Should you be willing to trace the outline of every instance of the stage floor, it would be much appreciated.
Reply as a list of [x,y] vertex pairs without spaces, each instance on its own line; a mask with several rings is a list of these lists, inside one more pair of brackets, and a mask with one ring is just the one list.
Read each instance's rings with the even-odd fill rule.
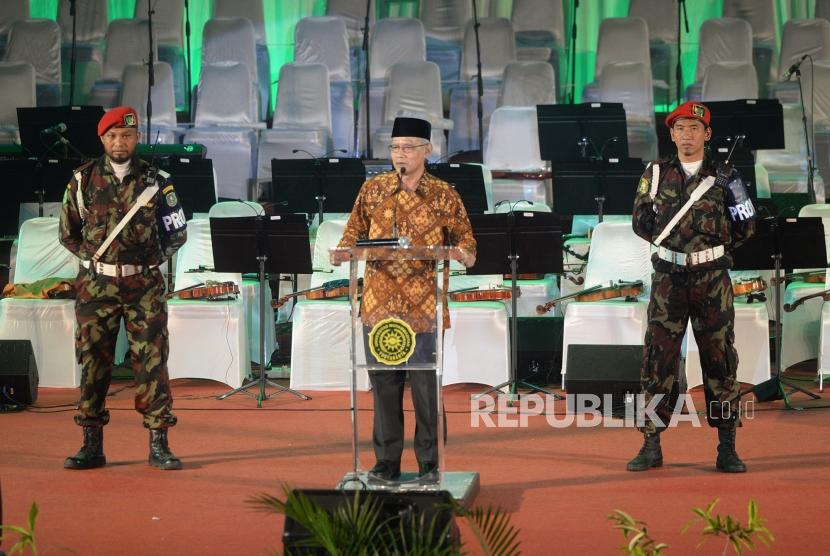
[[[281,548],[282,516],[253,512],[246,500],[259,493],[281,494],[281,487],[332,488],[351,467],[351,428],[347,392],[306,392],[314,397],[307,402],[283,393],[257,409],[255,400],[239,395],[220,402],[213,398],[227,388],[210,381],[180,380],[172,382],[179,425],[170,431],[171,448],[185,462],[183,471],[163,472],[147,466],[148,436],[133,405],[130,382],[114,382],[108,403],[113,415],[105,433],[106,468],[88,471],[63,470],[63,459],[80,448],[82,431],[72,423],[76,390],[41,389],[36,406],[25,412],[0,414],[0,475],[5,523],[23,525],[32,500],[39,504],[37,534],[39,551],[88,555],[207,554],[270,554]],[[792,554],[823,554],[830,546],[825,514],[830,495],[830,394],[805,411],[786,411],[781,401],[755,405],[755,415],[738,432],[738,452],[750,468],[747,474],[729,475],[714,472],[716,431],[685,424],[663,435],[664,467],[644,473],[627,473],[625,463],[638,451],[642,438],[635,430],[602,426],[553,428],[542,415],[529,417],[526,426],[487,427],[471,412],[470,395],[484,389],[476,384],[447,387],[445,398],[449,429],[446,457],[448,470],[460,469],[479,472],[482,485],[473,505],[504,507],[521,532],[522,554],[618,554],[623,538],[606,516],[618,508],[646,522],[652,537],[669,545],[668,554],[721,554],[722,540],[710,538],[697,553],[700,525],[681,535],[682,527],[694,517],[690,510],[720,498],[715,512],[745,521],[747,502],[753,497],[776,540],[771,550],[761,549],[757,553]],[[368,395],[362,395],[361,436],[369,439],[372,414]],[[417,468],[409,441],[402,464],[407,470]],[[474,537],[460,525],[469,554],[477,554]],[[414,420],[407,392],[407,426],[410,439]],[[517,416],[505,414],[503,424],[519,424]],[[564,402],[556,402],[556,417],[564,418]],[[374,458],[365,450],[362,464],[371,466]],[[702,391],[694,392],[697,407],[703,408]],[[1,546],[8,552],[16,537]]]

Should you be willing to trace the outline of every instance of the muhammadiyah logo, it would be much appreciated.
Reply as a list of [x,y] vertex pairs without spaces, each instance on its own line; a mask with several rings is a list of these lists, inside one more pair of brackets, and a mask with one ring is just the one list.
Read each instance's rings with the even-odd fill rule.
[[414,353],[416,342],[415,333],[407,323],[399,319],[393,318],[388,318],[377,323],[369,333],[369,347],[372,354],[379,362],[389,365],[398,365],[407,361]]
[[127,126],[136,126],[136,123],[134,115],[130,113],[126,114],[125,114],[123,119],[124,121],[124,125]]

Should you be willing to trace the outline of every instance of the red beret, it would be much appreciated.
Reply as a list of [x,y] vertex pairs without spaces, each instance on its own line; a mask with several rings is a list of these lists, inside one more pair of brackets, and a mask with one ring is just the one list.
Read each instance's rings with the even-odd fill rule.
[[108,110],[100,120],[97,129],[99,136],[103,136],[111,127],[128,128],[138,128],[138,117],[136,112],[133,108],[126,106],[119,106]]
[[710,110],[706,106],[699,102],[687,101],[679,106],[666,117],[665,123],[667,127],[671,128],[676,119],[683,118],[688,118],[700,121],[708,127],[710,126],[710,119],[711,115]]

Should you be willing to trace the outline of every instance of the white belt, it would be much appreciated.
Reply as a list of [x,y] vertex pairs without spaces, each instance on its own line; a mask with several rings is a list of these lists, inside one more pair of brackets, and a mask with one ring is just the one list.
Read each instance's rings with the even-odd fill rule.
[[[156,268],[157,264],[149,267],[140,265],[123,264],[119,265],[98,262],[94,264],[94,269],[96,273],[112,277],[129,277],[140,273],[147,268]],[[83,260],[79,262],[83,267],[89,269],[90,267],[90,261],[86,260]]]
[[723,245],[691,253],[686,253],[678,252],[662,247],[658,247],[658,257],[663,260],[681,266],[692,266],[715,260],[721,257],[726,253]]

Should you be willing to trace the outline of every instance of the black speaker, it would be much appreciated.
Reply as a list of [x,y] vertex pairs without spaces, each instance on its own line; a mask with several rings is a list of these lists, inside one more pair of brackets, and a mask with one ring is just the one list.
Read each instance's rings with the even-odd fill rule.
[[563,317],[517,317],[517,324],[517,379],[539,386],[547,386],[554,383],[558,385],[562,362]]
[[[398,530],[402,521],[404,530],[408,528],[407,523],[414,518],[420,521],[422,515],[427,531],[432,520],[435,519],[434,535],[439,535],[446,527],[447,533],[444,539],[444,546],[455,548],[460,547],[460,534],[454,519],[451,495],[447,491],[398,493],[385,491],[358,491],[362,500],[372,500],[380,506],[380,522],[387,521],[392,530]],[[283,537],[283,545],[286,554],[297,555],[323,555],[328,554],[323,548],[303,546],[310,537],[310,532],[286,515]],[[357,491],[326,490],[320,489],[304,489],[299,491],[311,501],[321,507],[330,515],[338,508],[353,503]]]
[[30,340],[0,340],[0,403],[6,402],[27,405],[31,404],[37,399],[38,377],[37,367],[32,347]]
[[[590,394],[598,396],[601,401],[604,394],[611,394],[612,411],[616,412],[624,409],[626,402],[633,400],[632,396],[640,393],[640,371],[643,349],[643,345],[609,345],[571,344],[568,349],[567,364],[567,372],[565,376],[565,388],[568,394]],[[569,397],[569,410],[574,410],[571,406],[573,399]]]

